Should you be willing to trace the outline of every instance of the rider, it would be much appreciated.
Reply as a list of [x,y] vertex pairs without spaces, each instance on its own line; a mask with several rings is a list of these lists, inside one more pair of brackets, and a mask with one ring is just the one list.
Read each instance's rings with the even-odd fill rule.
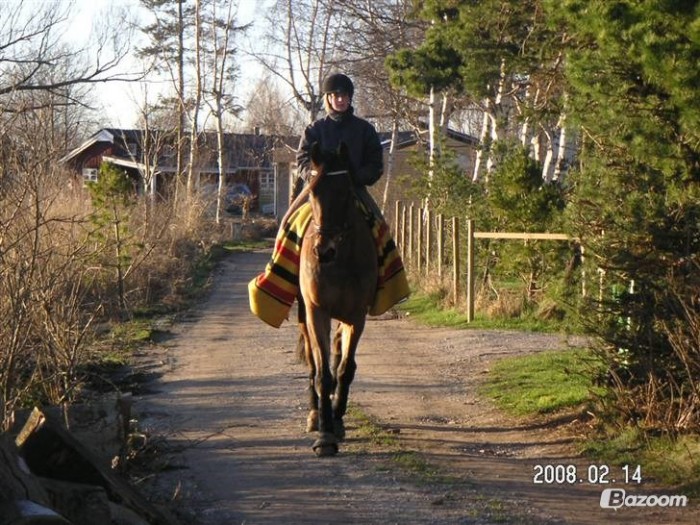
[[367,212],[367,221],[376,243],[379,266],[378,288],[374,303],[369,310],[370,315],[380,315],[409,295],[410,291],[401,259],[388,227],[379,208],[365,187],[371,185],[381,177],[383,170],[383,150],[375,128],[367,121],[354,115],[354,111],[351,105],[354,87],[350,78],[343,74],[338,73],[329,76],[322,85],[326,116],[307,126],[302,136],[297,155],[298,177],[295,183],[294,199],[281,222],[271,260],[265,271],[250,282],[248,287],[251,311],[270,325],[277,327],[287,318],[289,310],[297,298],[298,288],[299,257],[305,222],[309,217],[309,208],[303,206],[307,203],[308,193],[301,193],[301,186],[314,176],[311,166],[311,146],[316,142],[324,150],[336,150],[343,141],[347,146],[356,196]]
[[371,209],[377,217],[381,219],[381,213],[366,188],[378,181],[383,172],[383,148],[374,126],[364,119],[355,115],[352,101],[354,86],[350,78],[342,73],[335,73],[326,78],[322,86],[326,115],[307,126],[301,138],[297,154],[298,180],[295,195],[300,191],[299,181],[308,182],[312,175],[310,165],[310,156],[311,144],[318,142],[322,150],[336,150],[342,141],[348,146],[350,164],[357,195],[361,202]]

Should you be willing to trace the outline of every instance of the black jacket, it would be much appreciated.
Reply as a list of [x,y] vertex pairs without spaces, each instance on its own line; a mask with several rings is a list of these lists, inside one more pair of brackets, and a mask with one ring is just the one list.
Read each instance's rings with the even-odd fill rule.
[[313,142],[318,142],[323,150],[336,150],[342,140],[348,145],[351,166],[353,170],[356,186],[368,186],[374,184],[381,176],[383,172],[383,150],[376,129],[367,121],[354,115],[352,107],[342,115],[332,116],[328,115],[307,126],[301,138],[297,154],[297,163],[300,177],[304,180],[308,180],[308,173],[310,162],[310,149]]

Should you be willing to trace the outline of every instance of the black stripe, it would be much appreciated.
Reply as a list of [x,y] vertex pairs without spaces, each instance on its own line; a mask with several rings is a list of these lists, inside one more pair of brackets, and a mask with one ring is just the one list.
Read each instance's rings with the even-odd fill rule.
[[270,272],[273,273],[293,286],[298,287],[299,283],[298,275],[290,271],[278,264],[272,264],[270,268]]

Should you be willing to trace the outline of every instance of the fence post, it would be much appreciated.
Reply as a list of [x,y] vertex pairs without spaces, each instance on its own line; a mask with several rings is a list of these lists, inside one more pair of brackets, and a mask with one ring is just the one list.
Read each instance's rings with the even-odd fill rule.
[[401,245],[401,256],[405,264],[406,258],[406,212],[407,210],[405,205],[403,205],[401,213],[401,235],[400,239]]
[[395,242],[399,242],[400,237],[399,235],[400,229],[399,213],[401,205],[401,201],[397,200],[395,203],[394,218],[394,236]]
[[432,217],[432,213],[429,207],[426,211],[426,218],[425,251],[425,262],[426,276],[428,276],[430,271],[430,263],[431,241]]
[[455,305],[458,305],[459,291],[458,281],[459,283],[460,266],[459,247],[459,220],[457,217],[453,217],[452,221],[453,227],[453,257],[454,261],[453,270],[453,293]]
[[413,246],[414,234],[413,230],[414,220],[415,206],[412,202],[409,211],[409,215],[408,238],[407,251],[409,264],[412,266],[413,260]]
[[443,270],[444,242],[444,222],[443,214],[438,214],[437,221],[437,249],[438,271],[438,277],[442,285]]
[[474,304],[475,300],[474,295],[474,219],[468,219],[467,222],[467,322],[472,322],[474,319]]
[[417,230],[416,253],[416,269],[419,276],[422,270],[422,252],[423,230],[423,215],[424,211],[422,207],[418,209],[417,226]]

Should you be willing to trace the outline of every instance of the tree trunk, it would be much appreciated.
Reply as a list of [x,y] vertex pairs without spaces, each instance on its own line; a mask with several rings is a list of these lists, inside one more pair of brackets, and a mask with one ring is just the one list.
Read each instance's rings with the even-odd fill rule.
[[559,140],[552,179],[556,181],[560,180],[566,161],[566,142],[567,138],[566,129],[566,115],[562,113],[558,124],[560,131],[559,136]]
[[201,34],[201,0],[196,0],[195,5],[195,91],[195,97],[190,125],[190,136],[189,153],[187,177],[187,195],[189,199],[193,196],[195,189],[199,189],[199,174],[197,166],[198,132],[198,124],[202,92]]
[[552,161],[554,156],[554,152],[551,134],[547,130],[543,130],[547,140],[546,147],[546,152],[545,157],[543,162],[542,173],[542,177],[543,181],[548,182],[551,180],[551,173]]
[[178,39],[177,62],[177,113],[178,117],[177,128],[177,142],[176,147],[177,155],[175,181],[175,200],[177,203],[181,182],[181,178],[184,172],[184,141],[186,122],[185,100],[184,59],[184,34],[185,28],[183,6],[185,0],[178,0]]
[[473,176],[471,181],[476,182],[479,180],[482,160],[485,146],[489,132],[489,128],[491,121],[489,114],[490,103],[489,99],[486,99],[484,108],[481,133],[480,134],[479,147],[476,153]]
[[[398,138],[399,125],[397,116],[395,117],[392,124],[391,143],[387,158],[387,165],[385,175],[385,184],[383,194],[381,210],[383,215],[385,213],[389,190],[393,172],[395,158],[395,154]],[[395,217],[394,219],[395,223],[399,219]]]

